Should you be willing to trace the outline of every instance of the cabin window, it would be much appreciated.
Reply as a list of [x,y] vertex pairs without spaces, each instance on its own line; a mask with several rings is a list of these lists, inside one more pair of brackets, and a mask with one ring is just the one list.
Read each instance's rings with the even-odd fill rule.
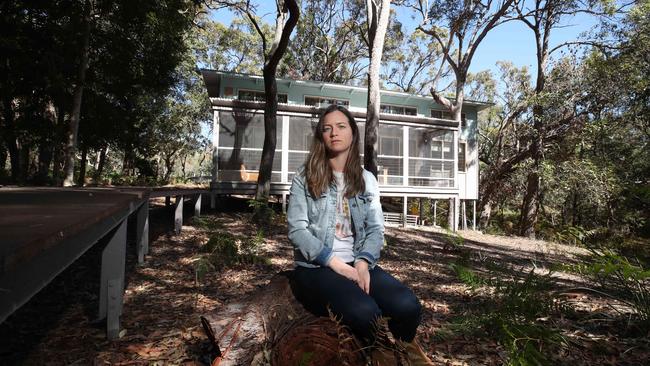
[[458,169],[461,173],[466,171],[466,149],[467,143],[465,142],[461,142],[459,143],[458,158]]
[[325,97],[321,97],[305,96],[304,100],[305,100],[304,104],[307,105],[319,107],[326,107],[333,104],[345,107],[349,107],[349,101],[344,99],[340,99]]
[[436,129],[411,127],[409,129],[408,184],[412,186],[445,187],[454,187],[454,176],[453,167],[454,159],[452,146],[453,140],[453,131]]
[[[432,109],[431,110],[430,116],[433,118],[452,120],[452,117],[451,112],[442,110]],[[461,128],[465,128],[466,126],[466,115],[465,113],[461,113]]]
[[[265,92],[261,91],[250,90],[240,89],[238,92],[238,100],[254,101],[261,102],[265,102]],[[278,93],[278,103],[287,103],[288,98],[287,94]]]
[[[233,181],[256,182],[261,158],[264,135],[264,119],[262,114],[248,113],[236,113],[223,111],[219,113],[219,120],[218,175],[220,181]],[[282,117],[278,116],[279,123],[276,123],[277,146],[275,152],[272,168],[272,181],[280,181],[281,175]]]
[[380,113],[392,114],[399,115],[407,115],[416,116],[417,114],[417,108],[413,107],[404,106],[400,106],[387,104],[381,104],[380,107]]

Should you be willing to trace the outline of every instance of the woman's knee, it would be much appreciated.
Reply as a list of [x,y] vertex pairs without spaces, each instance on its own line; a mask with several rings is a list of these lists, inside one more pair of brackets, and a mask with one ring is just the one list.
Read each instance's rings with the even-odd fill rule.
[[393,307],[392,311],[394,317],[405,318],[419,319],[422,309],[421,303],[411,290],[405,289],[395,296],[394,297]]
[[371,329],[373,325],[381,315],[381,311],[377,304],[371,299],[366,300],[368,301],[362,301],[351,305],[342,315],[344,321],[354,328],[360,329]]

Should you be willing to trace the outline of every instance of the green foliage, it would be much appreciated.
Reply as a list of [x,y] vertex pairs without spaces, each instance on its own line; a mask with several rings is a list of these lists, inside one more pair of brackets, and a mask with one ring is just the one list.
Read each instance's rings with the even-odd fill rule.
[[252,220],[258,227],[263,228],[270,228],[272,224],[275,220],[275,211],[270,207],[268,201],[252,199],[248,201],[249,207],[253,209],[253,213]]
[[264,241],[264,234],[260,231],[254,236],[250,238],[238,237],[226,231],[218,231],[213,233],[207,243],[200,248],[201,252],[205,253],[197,263],[195,269],[198,277],[200,273],[204,273],[211,269],[219,271],[235,265],[254,264],[269,264],[269,259],[258,255],[259,250]]
[[542,221],[538,227],[539,238],[542,239],[559,243],[579,246],[583,245],[584,241],[590,233],[590,231],[586,230],[582,227],[569,225],[556,227],[546,221]]
[[[92,155],[108,146],[111,154],[125,154],[122,174],[134,175],[136,168],[140,174],[155,177],[155,166],[151,162],[156,152],[152,148],[150,129],[162,118],[165,98],[178,81],[176,70],[187,49],[184,38],[190,31],[197,3],[185,0],[168,0],[135,4],[130,1],[54,1],[45,2],[13,2],[2,8],[4,27],[12,31],[1,36],[0,66],[2,74],[8,76],[1,81],[3,105],[16,104],[15,109],[5,111],[0,129],[0,135],[13,136],[19,147],[17,159],[18,165],[30,166],[29,160],[38,153],[42,169],[38,173],[41,184],[46,183],[51,162],[56,162],[63,149],[65,130],[71,116],[73,90],[77,84],[85,24],[84,15],[88,5],[92,4],[90,20],[89,60],[85,78],[77,147]],[[28,167],[21,175],[23,180],[35,175],[33,169]]]
[[473,289],[476,289],[483,286],[487,285],[487,282],[468,267],[464,265],[456,263],[452,263],[450,266],[458,278],[466,285]]
[[445,228],[445,242],[444,247],[446,248],[450,248],[455,250],[459,250],[463,247],[464,243],[464,238],[457,233]]
[[193,225],[209,232],[215,231],[223,228],[223,225],[212,217],[208,216],[193,216],[191,219]]
[[591,262],[567,267],[571,270],[592,279],[599,286],[601,291],[613,298],[626,303],[634,309],[640,328],[645,335],[650,329],[650,268],[645,267],[638,261],[633,261],[610,250],[592,250]]
[[508,352],[507,365],[550,365],[551,361],[548,356],[553,348],[563,346],[566,342],[557,330],[538,321],[539,318],[544,317],[558,309],[554,295],[550,291],[554,283],[550,273],[544,276],[536,275],[532,270],[522,276],[518,272],[493,265],[489,276],[480,276],[465,265],[453,264],[452,268],[460,280],[475,291],[482,289],[491,291],[490,300],[486,300],[481,304],[482,314],[461,317],[441,332],[440,337],[450,337],[455,333],[485,335],[495,338]]
[[265,234],[263,230],[259,229],[255,236],[248,238],[242,242],[240,248],[242,253],[246,255],[251,255],[253,256],[258,254],[260,249],[265,243]]
[[202,283],[208,273],[215,269],[214,265],[210,262],[209,258],[205,257],[200,257],[194,264],[195,274],[195,278],[196,284]]

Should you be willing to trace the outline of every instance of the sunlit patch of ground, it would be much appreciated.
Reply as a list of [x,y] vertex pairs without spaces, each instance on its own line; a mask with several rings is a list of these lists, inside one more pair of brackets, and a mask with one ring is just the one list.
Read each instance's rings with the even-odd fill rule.
[[[205,215],[200,226],[187,219],[180,235],[171,233],[170,208],[164,208],[164,198],[154,202],[150,251],[143,266],[135,265],[134,248],[129,248],[128,270],[122,319],[123,332],[120,340],[106,341],[102,323],[93,324],[96,307],[96,289],[83,287],[88,282],[99,280],[82,271],[97,265],[92,261],[65,277],[65,283],[55,284],[41,304],[26,306],[1,335],[12,334],[12,339],[0,349],[0,364],[7,364],[48,365],[136,364],[151,365],[201,365],[210,363],[210,347],[200,327],[199,315],[218,310],[225,305],[263,289],[273,274],[293,268],[292,249],[286,237],[286,227],[281,221],[267,232],[257,254],[268,259],[268,264],[237,265],[220,271],[211,271],[199,280],[195,265],[203,254],[199,249],[213,236],[224,231],[242,238],[253,238],[258,232],[249,214],[237,212]],[[446,232],[432,228],[408,228],[390,227],[386,229],[387,244],[382,253],[381,266],[413,289],[423,304],[422,322],[417,335],[432,360],[438,365],[499,365],[506,359],[506,350],[494,340],[465,336],[441,338],[440,330],[491,295],[474,291],[459,280],[449,265],[460,259],[462,253],[451,245]],[[567,293],[566,303],[575,313],[573,318],[554,319],[572,343],[560,356],[566,364],[578,365],[601,364],[642,364],[649,348],[616,332],[630,310],[593,295]],[[518,238],[506,238],[462,230],[463,247],[472,266],[481,273],[488,273],[487,263],[526,270],[537,267],[542,275],[555,263],[568,263],[585,253],[583,249]],[[47,309],[54,302],[64,304],[52,319],[35,324],[37,317],[47,317]],[[560,273],[558,278],[573,286],[584,285],[584,280],[576,276]],[[30,341],[20,357],[6,353]]]

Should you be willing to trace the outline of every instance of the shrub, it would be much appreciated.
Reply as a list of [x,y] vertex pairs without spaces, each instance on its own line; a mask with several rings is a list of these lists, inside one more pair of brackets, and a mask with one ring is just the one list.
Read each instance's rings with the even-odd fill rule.
[[627,304],[634,309],[640,330],[644,333],[650,331],[650,269],[645,268],[638,260],[631,260],[618,254],[612,250],[607,249],[603,250],[592,250],[591,263],[570,267],[573,271],[588,277],[598,285],[600,290],[609,297]]
[[484,289],[491,291],[493,295],[482,304],[482,314],[461,318],[442,333],[444,337],[448,333],[481,333],[497,340],[508,352],[507,365],[546,365],[551,363],[547,356],[552,353],[548,350],[567,344],[558,330],[541,323],[537,319],[546,316],[557,308],[554,294],[550,290],[554,284],[550,273],[543,276],[537,275],[531,270],[523,276],[511,269],[492,270],[490,276],[486,277],[478,275],[467,266],[455,264],[451,267],[462,282],[470,286],[473,290]]
[[253,208],[253,213],[252,220],[258,227],[263,228],[270,228],[274,220],[275,213],[273,209],[269,206],[268,201],[252,199],[248,201],[249,207]]
[[[218,271],[235,265],[246,264],[268,264],[268,259],[257,254],[264,241],[264,234],[260,229],[255,236],[248,238],[237,237],[228,232],[220,231],[214,233],[210,238],[206,244],[201,247],[201,252],[206,253],[197,263],[195,267],[197,274],[202,273],[211,269]],[[209,265],[203,262],[205,260],[209,261]]]

